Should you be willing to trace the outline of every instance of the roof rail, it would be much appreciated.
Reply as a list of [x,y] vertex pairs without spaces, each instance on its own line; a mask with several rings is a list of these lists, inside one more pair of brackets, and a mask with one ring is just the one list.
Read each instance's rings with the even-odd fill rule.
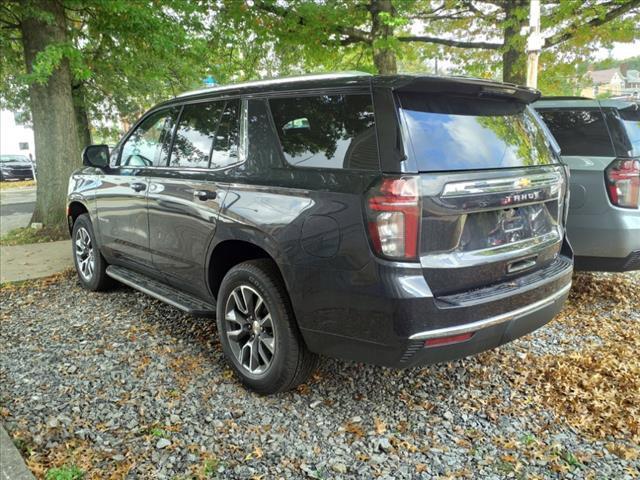
[[343,71],[339,72],[335,72],[315,74],[300,75],[296,76],[271,78],[267,79],[228,84],[202,88],[195,90],[182,93],[177,95],[176,98],[180,98],[193,95],[211,92],[215,92],[239,88],[243,88],[255,86],[264,86],[285,83],[289,82],[337,79],[355,77],[372,76],[368,73],[359,71]]

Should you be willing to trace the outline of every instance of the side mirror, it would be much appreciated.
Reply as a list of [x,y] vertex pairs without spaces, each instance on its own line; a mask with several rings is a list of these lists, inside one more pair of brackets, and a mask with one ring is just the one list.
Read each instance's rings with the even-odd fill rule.
[[104,168],[108,167],[109,163],[109,146],[102,144],[100,145],[92,145],[88,146],[83,150],[82,155],[82,159],[83,165],[88,166],[99,168]]

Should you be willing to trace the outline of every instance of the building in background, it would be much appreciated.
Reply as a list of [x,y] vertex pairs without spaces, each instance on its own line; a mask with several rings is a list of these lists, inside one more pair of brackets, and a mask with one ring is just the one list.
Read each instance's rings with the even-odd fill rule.
[[618,67],[601,70],[596,70],[590,69],[587,74],[590,85],[581,90],[581,96],[593,98],[602,97],[615,97],[632,98],[636,99],[640,98],[640,72],[637,70],[629,70],[626,64],[622,64]]
[[17,154],[24,155],[34,160],[36,156],[33,130],[29,127],[23,126],[16,123],[14,114],[10,111],[2,110],[0,113],[0,154]]

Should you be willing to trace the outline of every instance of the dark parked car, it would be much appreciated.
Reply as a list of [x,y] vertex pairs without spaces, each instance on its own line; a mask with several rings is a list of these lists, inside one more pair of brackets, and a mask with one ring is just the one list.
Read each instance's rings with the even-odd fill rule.
[[196,315],[216,316],[222,349],[243,383],[260,393],[270,393],[291,388],[308,378],[318,353],[398,368],[459,358],[498,346],[546,324],[560,310],[571,286],[572,253],[564,234],[567,190],[566,172],[529,104],[538,98],[537,91],[511,85],[461,78],[334,74],[231,85],[185,94],[159,105],[145,114],[110,154],[105,146],[91,146],[82,154],[85,166],[70,178],[68,216],[79,280],[89,290],[101,290],[113,278]]
[[578,98],[546,98],[535,103],[534,107],[541,115],[560,146],[563,161],[570,167],[571,173],[570,187],[571,195],[570,209],[567,224],[567,230],[575,255],[575,267],[579,270],[614,271],[640,270],[640,105],[636,102],[616,100],[594,100]]
[[0,181],[13,180],[25,180],[34,178],[34,166],[28,157],[21,155],[0,155]]

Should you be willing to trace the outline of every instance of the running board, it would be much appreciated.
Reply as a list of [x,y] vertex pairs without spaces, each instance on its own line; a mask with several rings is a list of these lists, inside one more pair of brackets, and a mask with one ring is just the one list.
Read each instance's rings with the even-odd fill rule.
[[215,316],[216,308],[215,303],[206,302],[190,294],[184,292],[144,275],[123,267],[110,265],[106,270],[106,274],[110,277],[124,284],[140,291],[162,301],[194,316]]

